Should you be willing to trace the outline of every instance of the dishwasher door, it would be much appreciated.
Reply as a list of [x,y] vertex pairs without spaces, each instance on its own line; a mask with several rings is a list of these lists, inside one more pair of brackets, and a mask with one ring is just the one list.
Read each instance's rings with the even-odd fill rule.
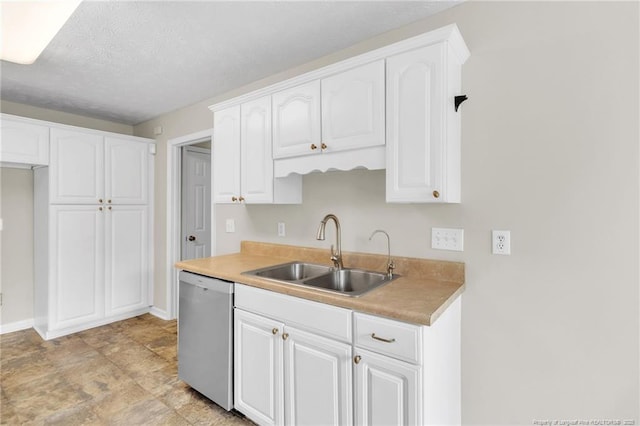
[[233,353],[233,323],[232,319],[233,305],[233,283],[186,272],[182,270],[179,275],[178,353],[178,377],[196,390],[227,410],[233,409]]

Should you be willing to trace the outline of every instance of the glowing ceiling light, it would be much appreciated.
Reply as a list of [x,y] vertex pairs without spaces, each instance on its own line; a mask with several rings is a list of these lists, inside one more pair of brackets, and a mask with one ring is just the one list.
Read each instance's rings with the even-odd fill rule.
[[81,2],[81,0],[16,1],[1,0],[1,22],[0,59],[20,64],[32,64],[42,52],[62,27]]

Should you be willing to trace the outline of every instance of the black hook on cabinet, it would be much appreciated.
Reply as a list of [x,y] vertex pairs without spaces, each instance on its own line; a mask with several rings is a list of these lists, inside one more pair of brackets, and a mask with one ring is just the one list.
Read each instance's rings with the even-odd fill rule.
[[455,111],[457,112],[461,104],[468,99],[467,95],[458,95],[460,96],[455,96],[454,99]]

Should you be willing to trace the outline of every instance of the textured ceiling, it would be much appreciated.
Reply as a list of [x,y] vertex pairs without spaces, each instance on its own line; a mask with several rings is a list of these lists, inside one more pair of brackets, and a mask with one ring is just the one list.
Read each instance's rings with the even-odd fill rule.
[[5,100],[104,119],[127,124],[137,124],[165,113],[221,94],[251,82],[345,48],[358,42],[431,15],[459,3],[443,1],[371,1],[349,2],[345,1],[299,2],[265,1],[256,2],[234,1],[158,1],[91,1],[85,0],[33,65],[21,65],[0,61],[0,97]]

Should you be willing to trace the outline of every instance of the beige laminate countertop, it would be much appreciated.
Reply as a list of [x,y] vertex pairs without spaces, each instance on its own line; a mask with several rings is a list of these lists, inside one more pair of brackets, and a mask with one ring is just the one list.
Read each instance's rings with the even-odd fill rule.
[[[394,257],[396,268],[395,272],[402,275],[393,281],[359,297],[351,297],[294,285],[280,283],[254,276],[243,275],[242,272],[297,260],[322,264],[328,264],[329,250],[266,243],[242,241],[240,253],[178,262],[174,265],[179,269],[311,300],[351,309],[355,311],[373,314],[421,325],[431,325],[439,316],[464,290],[464,263],[439,261],[423,259]],[[344,266],[385,272],[386,264],[386,256],[370,254],[343,252]]]

